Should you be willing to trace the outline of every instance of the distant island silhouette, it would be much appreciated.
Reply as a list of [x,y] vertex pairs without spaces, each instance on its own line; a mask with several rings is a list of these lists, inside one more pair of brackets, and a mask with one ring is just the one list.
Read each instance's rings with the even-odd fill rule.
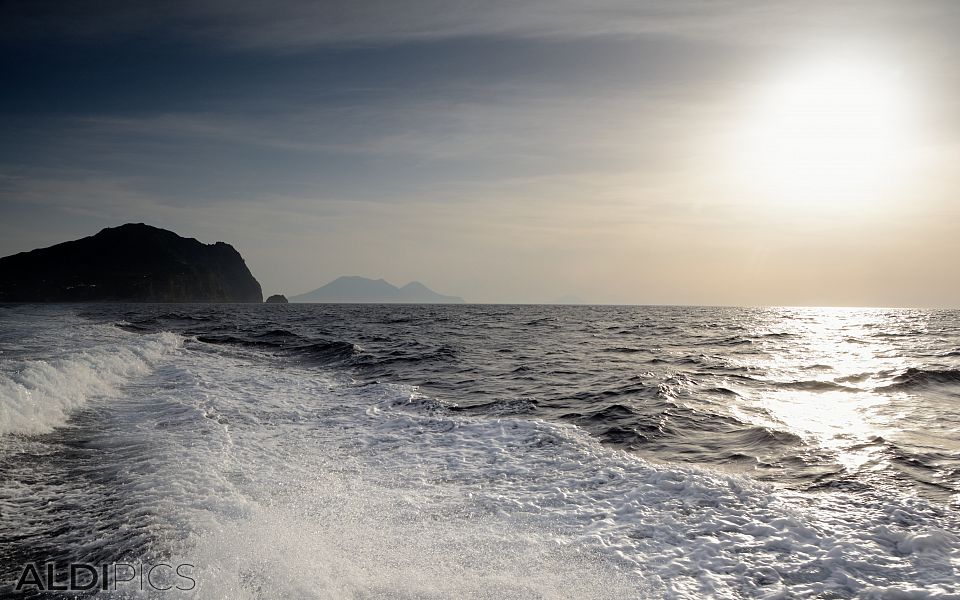
[[356,276],[341,276],[333,281],[310,292],[290,297],[290,302],[311,303],[439,303],[448,304],[465,302],[461,297],[440,294],[432,290],[420,282],[411,282],[402,287],[397,287],[382,279],[373,279]]
[[193,238],[184,238],[173,232],[139,223],[104,229],[93,236],[0,258],[0,302],[231,302],[258,303],[263,301],[261,286],[251,273],[238,251],[224,241],[206,245]]

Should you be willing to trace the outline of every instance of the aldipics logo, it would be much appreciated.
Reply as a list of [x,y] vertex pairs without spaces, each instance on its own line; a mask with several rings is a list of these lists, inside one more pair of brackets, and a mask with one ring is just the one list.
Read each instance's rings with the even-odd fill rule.
[[171,590],[188,591],[196,587],[194,576],[195,565],[184,563],[176,565],[161,562],[154,564],[111,563],[96,565],[85,563],[72,563],[58,566],[53,563],[30,563],[25,565],[15,585],[15,591],[89,591],[94,590],[107,591],[114,590],[167,591]]

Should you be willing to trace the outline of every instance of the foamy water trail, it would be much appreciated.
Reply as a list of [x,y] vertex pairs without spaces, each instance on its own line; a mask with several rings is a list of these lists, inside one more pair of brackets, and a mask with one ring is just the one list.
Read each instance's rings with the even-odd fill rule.
[[[203,464],[197,484],[230,481],[238,504],[202,515],[209,522],[175,544],[177,558],[201,565],[195,597],[435,598],[608,598],[641,597],[698,598],[860,596],[868,598],[948,597],[956,592],[957,520],[936,507],[910,498],[873,498],[852,507],[848,498],[789,493],[742,478],[702,469],[654,465],[629,454],[601,446],[577,427],[520,419],[487,419],[448,415],[412,388],[387,384],[362,386],[296,369],[259,371],[237,357],[206,355],[191,368],[205,383],[207,417],[222,423],[230,445],[186,462]],[[175,506],[197,505],[197,501],[178,501]],[[199,515],[181,520],[200,523]]]
[[53,428],[64,425],[72,412],[81,407],[92,397],[118,394],[118,388],[131,379],[146,374],[158,359],[178,348],[182,342],[178,335],[168,332],[147,336],[124,336],[126,340],[65,352],[54,358],[26,360],[14,365],[5,365],[8,371],[0,374],[0,433],[36,434],[50,432]]

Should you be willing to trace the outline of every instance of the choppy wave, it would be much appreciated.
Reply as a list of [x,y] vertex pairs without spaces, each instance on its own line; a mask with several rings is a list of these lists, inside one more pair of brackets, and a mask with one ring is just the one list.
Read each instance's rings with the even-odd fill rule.
[[246,347],[257,348],[281,353],[287,356],[311,359],[321,364],[331,364],[350,360],[358,355],[360,349],[353,344],[344,341],[308,339],[285,330],[273,330],[247,336],[224,334],[199,335],[197,341],[210,344],[228,344]]
[[102,345],[78,350],[44,360],[30,360],[18,366],[15,371],[0,374],[0,434],[16,433],[33,434],[48,432],[53,428],[65,424],[71,412],[84,405],[91,397],[116,393],[118,387],[131,378],[146,373],[159,358],[180,346],[182,341],[179,335],[171,333],[161,333],[132,339],[124,343]]
[[821,380],[796,380],[798,381],[777,382],[775,386],[783,389],[809,391],[815,392],[828,391],[855,392],[859,390],[836,382]]
[[892,383],[885,387],[888,389],[901,390],[908,390],[920,388],[934,384],[960,385],[960,369],[931,369],[915,368],[911,367],[895,377]]

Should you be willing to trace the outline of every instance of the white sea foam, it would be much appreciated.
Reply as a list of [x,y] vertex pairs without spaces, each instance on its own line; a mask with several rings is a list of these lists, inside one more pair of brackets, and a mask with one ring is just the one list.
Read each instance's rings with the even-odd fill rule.
[[[958,593],[957,565],[960,560],[960,538],[955,534],[956,518],[945,521],[941,511],[911,498],[865,501],[842,494],[790,494],[749,480],[700,469],[652,465],[633,456],[601,447],[577,428],[537,422],[509,420],[434,419],[409,410],[406,417],[396,411],[366,441],[371,447],[415,444],[430,461],[424,461],[448,479],[456,479],[480,505],[505,518],[525,515],[547,527],[557,527],[573,544],[595,548],[641,576],[663,585],[666,596],[679,598],[714,597],[814,597],[822,595],[866,595],[918,597],[902,583],[923,584],[923,594],[944,596]],[[397,453],[375,452],[385,470],[403,469]]]
[[322,491],[312,486],[293,486],[303,496],[280,503],[259,505],[247,517],[202,535],[182,558],[198,564],[198,588],[191,594],[200,598],[438,598],[584,598],[627,598],[650,595],[651,588],[599,558],[562,544],[559,538],[515,520],[486,516],[429,511],[413,489],[388,491],[358,480],[325,480]]
[[18,433],[25,434],[43,433],[65,424],[71,412],[82,406],[92,397],[116,393],[117,387],[131,378],[146,373],[159,358],[181,345],[180,337],[170,332],[147,336],[124,336],[123,340],[65,352],[54,358],[26,360],[0,374],[0,434]]
[[[522,419],[471,418],[436,410],[412,388],[387,384],[356,386],[313,372],[256,367],[236,358],[205,354],[189,366],[202,389],[203,415],[221,425],[225,443],[208,457],[209,442],[180,453],[177,462],[159,466],[151,476],[176,480],[187,463],[195,486],[181,491],[185,498],[168,504],[171,520],[200,524],[170,546],[178,558],[198,565],[197,597],[430,598],[574,597],[771,598],[861,595],[868,598],[956,598],[960,540],[954,532],[957,523],[934,507],[909,497],[877,498],[789,493],[751,480],[704,469],[654,465],[632,455],[601,446],[577,427]],[[224,500],[222,483],[229,480],[237,511],[189,499],[193,493],[205,497],[204,482]]]

